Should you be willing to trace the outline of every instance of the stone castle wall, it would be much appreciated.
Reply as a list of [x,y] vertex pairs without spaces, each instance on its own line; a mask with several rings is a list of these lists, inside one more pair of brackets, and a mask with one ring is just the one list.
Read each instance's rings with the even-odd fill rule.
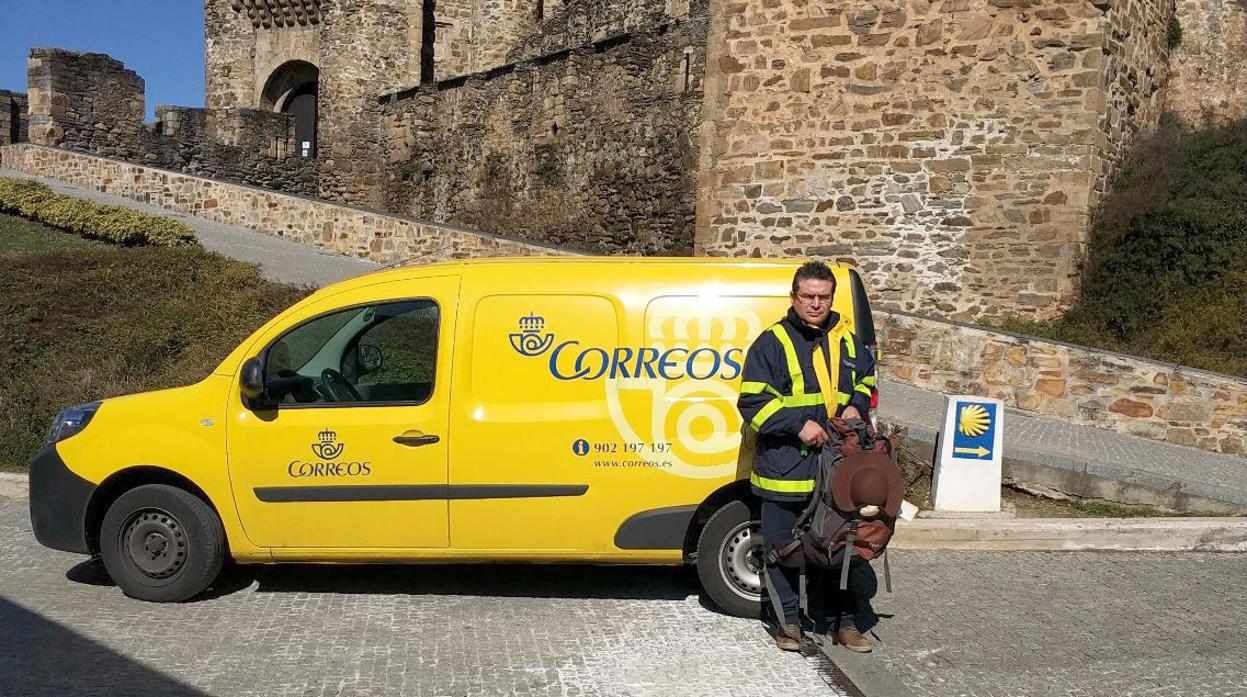
[[706,24],[705,1],[689,17],[563,52],[385,98],[387,178],[385,209],[599,253],[684,254],[691,253],[696,189],[696,162]]
[[[507,62],[513,62],[533,58],[593,43],[617,35],[641,30],[688,15],[690,10],[690,0],[674,3],[670,0],[571,0],[557,7],[546,6],[544,18],[531,27],[527,34],[512,43],[507,54]],[[698,12],[704,14],[706,10],[702,8]]]
[[48,48],[31,49],[28,65],[28,91],[30,107],[30,140],[37,144],[66,147],[113,156],[126,156],[129,146],[141,138],[145,113],[144,80],[120,62],[104,54],[74,52]]
[[0,145],[4,145],[28,141],[28,128],[29,124],[28,115],[27,95],[23,93],[17,93],[5,90],[0,90]]
[[385,263],[414,259],[423,262],[483,256],[561,255],[569,252],[454,227],[382,214],[376,212],[234,184],[61,149],[22,144],[0,148],[0,160],[4,167],[94,190],[106,192],[231,225],[240,226],[339,253]]
[[251,109],[208,110],[171,106],[157,107],[157,122],[135,145],[133,153],[124,159],[199,176],[231,181],[298,195],[315,196],[319,193],[319,161],[299,157],[292,118],[283,114]]
[[377,129],[380,119],[376,97],[385,92],[421,81],[422,5],[418,0],[316,0],[317,14],[286,24],[255,22],[246,11],[236,10],[234,0],[210,0],[205,4],[206,46],[206,103],[209,108],[244,107],[272,107],[264,102],[264,87],[279,68],[297,60],[318,68],[318,150],[321,163],[318,195],[327,199],[379,207],[381,164]]
[[1170,79],[1166,89],[1166,107],[1191,124],[1215,123],[1247,117],[1247,3],[1242,0],[1176,0],[1176,14],[1181,31],[1181,40],[1170,58]]
[[103,54],[86,54],[56,49],[34,49],[30,61],[31,119],[30,138],[32,143],[70,149],[292,193],[315,195],[319,192],[319,162],[296,157],[292,119],[287,115],[250,109],[197,109],[167,106],[157,107],[157,122],[144,126],[144,87],[142,79],[119,62]]
[[1100,75],[1104,100],[1099,104],[1091,103],[1099,115],[1098,129],[1102,137],[1092,162],[1096,180],[1091,202],[1097,202],[1109,189],[1117,167],[1127,155],[1138,137],[1155,129],[1164,107],[1163,87],[1168,77],[1168,61],[1170,50],[1167,44],[1168,26],[1174,14],[1173,0],[1091,0],[1108,7],[1101,30],[1103,61]]
[[[1160,0],[964,0],[834,7],[783,0],[765,3],[725,0],[721,23],[712,28],[698,218],[698,250],[711,255],[809,255],[856,260],[884,305],[966,320],[1017,314],[1052,318],[1072,301],[1097,181],[1106,177],[1130,134],[1153,125],[1157,113],[1156,76],[1144,74],[1155,65]],[[1126,88],[1138,84],[1146,93],[1129,95]]]
[[380,208],[384,159],[380,137],[381,110],[376,98],[384,93],[419,81],[420,23],[419,7],[407,0],[336,0],[335,11],[325,14],[319,102],[320,158],[322,162],[321,196],[328,199]]
[[1247,453],[1247,380],[1119,354],[1041,340],[899,313],[875,313],[882,355],[880,377],[948,394],[976,394],[1002,399],[1008,407],[1067,421],[1226,454]]
[[474,0],[437,0],[434,7],[435,28],[433,32],[434,42],[433,50],[434,70],[433,80],[440,80],[473,72],[473,30],[474,12],[476,4]]

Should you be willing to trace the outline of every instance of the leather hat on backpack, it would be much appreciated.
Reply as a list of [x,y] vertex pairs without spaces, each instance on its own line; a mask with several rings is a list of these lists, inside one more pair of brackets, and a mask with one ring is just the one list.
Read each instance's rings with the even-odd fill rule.
[[836,508],[842,511],[858,511],[867,506],[878,506],[890,519],[898,517],[904,494],[904,482],[896,465],[885,448],[878,447],[868,450],[851,450],[838,462],[831,480],[832,497]]

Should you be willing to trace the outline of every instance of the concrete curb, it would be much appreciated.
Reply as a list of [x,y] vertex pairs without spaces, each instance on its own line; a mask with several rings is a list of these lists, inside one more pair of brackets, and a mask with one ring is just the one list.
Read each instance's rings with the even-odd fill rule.
[[0,472],[0,496],[12,498],[21,498],[27,496],[29,490],[28,475],[21,473],[10,473]]
[[899,521],[890,547],[898,549],[994,551],[1198,551],[1247,552],[1247,518],[1159,518],[1096,518],[972,519],[942,519],[920,518],[911,522]]

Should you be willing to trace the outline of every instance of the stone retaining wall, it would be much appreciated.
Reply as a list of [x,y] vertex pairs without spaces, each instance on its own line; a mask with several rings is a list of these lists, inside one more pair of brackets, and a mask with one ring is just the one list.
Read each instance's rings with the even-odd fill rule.
[[0,147],[0,166],[94,190],[106,192],[231,225],[240,226],[331,251],[384,263],[410,259],[424,262],[480,256],[515,256],[567,254],[562,250],[524,243],[468,230],[429,223],[187,175],[59,149],[23,144]]
[[906,314],[881,312],[875,316],[882,350],[881,377],[948,394],[978,394],[1002,399],[1007,406],[1045,416],[1220,453],[1241,454],[1247,450],[1247,380],[1139,358],[1030,338]]

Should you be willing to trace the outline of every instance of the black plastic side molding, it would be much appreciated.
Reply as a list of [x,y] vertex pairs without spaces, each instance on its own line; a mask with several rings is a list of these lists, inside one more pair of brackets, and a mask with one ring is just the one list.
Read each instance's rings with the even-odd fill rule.
[[614,539],[615,546],[621,549],[682,549],[688,527],[698,507],[697,505],[687,505],[642,511],[628,518],[619,528]]

